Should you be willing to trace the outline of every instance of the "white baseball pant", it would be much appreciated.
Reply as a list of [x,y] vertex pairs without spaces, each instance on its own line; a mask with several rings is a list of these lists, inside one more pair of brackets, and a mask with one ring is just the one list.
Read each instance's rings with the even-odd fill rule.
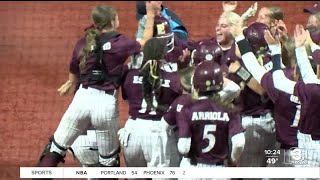
[[[106,94],[105,91],[98,90],[90,87],[86,89],[81,85],[79,89],[76,93],[71,104],[63,116],[57,129],[54,135],[54,139],[56,143],[60,146],[65,149],[69,148],[74,142],[79,135],[87,128],[90,122],[96,130],[96,135],[98,150],[100,155],[99,158],[99,162],[104,165],[109,165],[107,159],[100,156],[107,156],[116,152],[119,147],[119,141],[117,137],[117,132],[119,129],[119,124],[118,120],[119,114],[118,109],[117,92],[113,95]],[[62,155],[63,155],[67,152],[58,147],[53,143],[50,151],[53,152],[54,151]]]
[[276,144],[275,123],[271,113],[267,113],[267,114],[258,118],[254,118],[251,116],[242,116],[242,126],[246,129],[245,134],[245,146],[240,159],[239,166],[242,167],[267,167],[267,159],[265,154],[265,150],[276,150]]

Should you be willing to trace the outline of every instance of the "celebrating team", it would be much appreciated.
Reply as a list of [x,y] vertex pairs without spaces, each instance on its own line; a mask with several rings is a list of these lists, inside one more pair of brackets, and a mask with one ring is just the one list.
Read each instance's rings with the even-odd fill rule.
[[[63,160],[69,149],[83,166],[98,167],[120,167],[119,153],[122,148],[126,166],[131,167],[220,167],[228,166],[249,167],[269,167],[264,150],[279,150],[281,159],[275,166],[294,166],[289,163],[294,147],[308,149],[307,159],[309,163],[303,166],[320,166],[320,115],[317,111],[320,101],[320,69],[318,65],[320,58],[320,8],[314,7],[304,9],[310,16],[306,28],[297,24],[292,38],[288,33],[283,18],[283,13],[280,7],[276,6],[261,7],[256,22],[247,25],[247,20],[256,14],[258,3],[254,4],[241,16],[233,12],[237,6],[237,1],[223,1],[223,10],[216,27],[216,37],[195,42],[187,38],[188,32],[179,18],[159,1],[138,2],[138,13],[142,14],[137,35],[137,40],[133,40],[116,31],[119,25],[118,14],[113,7],[105,5],[96,5],[91,14],[93,25],[85,29],[85,37],[80,39],[76,44],[70,64],[69,79],[58,91],[64,96],[74,84],[77,84],[74,98],[49,143],[45,148],[37,165],[41,167],[56,167]],[[129,117],[124,127],[119,129],[118,93],[121,88],[122,98],[129,103]]]

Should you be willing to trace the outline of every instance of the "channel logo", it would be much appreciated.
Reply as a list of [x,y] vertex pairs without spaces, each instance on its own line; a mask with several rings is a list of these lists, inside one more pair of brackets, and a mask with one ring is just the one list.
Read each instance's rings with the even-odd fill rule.
[[287,154],[289,155],[287,156],[285,156],[285,162],[286,164],[299,165],[303,165],[308,164],[307,158],[308,154],[308,151],[306,149],[296,148],[293,148],[289,149]]

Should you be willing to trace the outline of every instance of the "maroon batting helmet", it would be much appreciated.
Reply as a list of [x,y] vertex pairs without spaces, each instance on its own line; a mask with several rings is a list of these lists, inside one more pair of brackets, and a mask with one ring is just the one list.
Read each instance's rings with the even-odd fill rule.
[[316,13],[320,12],[320,2],[319,2],[317,3],[316,3],[312,6],[307,7],[303,9],[303,12],[312,14],[316,14]]
[[171,30],[171,28],[168,20],[162,16],[155,16],[154,21],[153,33],[153,37],[159,38],[163,38],[167,39],[168,52],[171,52],[174,48],[174,34]]
[[268,45],[264,37],[265,30],[269,30],[269,28],[265,24],[257,22],[254,22],[248,27],[244,30],[244,35],[249,42],[251,46],[253,53],[257,56],[261,54],[265,54],[268,48]]
[[216,63],[221,64],[221,60],[223,55],[223,52],[221,48],[216,41],[208,40],[204,40],[203,42],[202,40],[192,52],[191,58],[191,62],[193,65],[197,65],[202,62],[206,60],[211,61],[218,62]]
[[193,85],[195,89],[199,92],[205,92],[212,91],[217,92],[223,89],[223,73],[221,68],[219,64],[213,61],[203,61],[196,67],[193,78]]

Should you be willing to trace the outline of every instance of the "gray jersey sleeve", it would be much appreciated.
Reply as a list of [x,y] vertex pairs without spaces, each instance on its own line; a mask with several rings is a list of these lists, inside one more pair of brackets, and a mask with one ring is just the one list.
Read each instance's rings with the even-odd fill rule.
[[316,75],[313,70],[309,60],[308,57],[305,47],[304,46],[302,47],[296,48],[295,51],[297,59],[297,63],[299,67],[303,82],[307,83],[319,83],[319,81]]
[[273,80],[275,88],[279,89],[280,90],[289,94],[293,94],[294,93],[294,89],[296,82],[289,80],[285,75],[283,71],[284,70],[277,70],[273,72],[272,77],[273,75]]
[[261,80],[264,74],[268,72],[266,69],[259,64],[255,56],[252,52],[245,53],[247,54],[242,55],[242,59],[246,67],[252,75],[258,82],[260,84],[261,84]]

